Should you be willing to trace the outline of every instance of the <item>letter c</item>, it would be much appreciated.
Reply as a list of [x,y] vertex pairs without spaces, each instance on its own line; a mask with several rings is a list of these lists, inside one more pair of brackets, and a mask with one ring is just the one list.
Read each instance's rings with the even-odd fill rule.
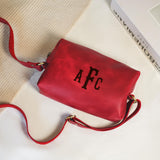
[[100,86],[97,87],[99,81],[101,81],[102,84],[103,80],[102,78],[98,78],[95,84],[94,88],[97,90],[101,89],[100,88]]

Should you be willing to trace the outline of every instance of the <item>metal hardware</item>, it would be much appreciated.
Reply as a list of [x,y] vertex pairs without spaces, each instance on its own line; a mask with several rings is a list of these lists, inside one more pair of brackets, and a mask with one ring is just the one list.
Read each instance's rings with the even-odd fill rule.
[[39,63],[36,65],[40,66],[46,64],[43,62]]
[[137,103],[137,100],[134,95],[130,95],[129,98],[135,102],[133,103]]
[[66,120],[72,119],[76,117],[75,115],[71,115],[67,117],[66,116]]

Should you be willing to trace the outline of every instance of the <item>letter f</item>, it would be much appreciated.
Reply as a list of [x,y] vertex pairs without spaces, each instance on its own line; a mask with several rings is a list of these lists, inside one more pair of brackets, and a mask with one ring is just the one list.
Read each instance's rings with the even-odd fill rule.
[[87,89],[87,85],[90,79],[91,82],[93,82],[94,77],[91,77],[92,72],[95,71],[95,76],[97,76],[99,71],[97,69],[90,67],[90,70],[87,77],[86,76],[86,80],[83,86],[82,87],[82,88]]

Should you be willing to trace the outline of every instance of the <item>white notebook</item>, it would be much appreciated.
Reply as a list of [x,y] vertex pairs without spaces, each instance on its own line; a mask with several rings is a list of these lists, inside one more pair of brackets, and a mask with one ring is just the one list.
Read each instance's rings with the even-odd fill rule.
[[160,74],[160,0],[112,0],[111,4],[111,8],[116,17],[117,17],[122,24],[144,52],[145,54],[151,62],[159,72]]

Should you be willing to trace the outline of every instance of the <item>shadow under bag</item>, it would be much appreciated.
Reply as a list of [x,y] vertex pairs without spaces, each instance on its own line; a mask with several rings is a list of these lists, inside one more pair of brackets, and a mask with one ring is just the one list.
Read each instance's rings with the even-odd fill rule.
[[[10,29],[9,48],[10,53],[14,59],[23,65],[30,68],[34,68],[40,71],[44,70],[37,84],[40,92],[41,93],[46,96],[62,103],[77,109],[108,120],[115,122],[114,125],[103,128],[96,128],[89,125],[79,119],[73,115],[67,117],[63,126],[59,134],[54,138],[44,142],[42,141],[38,141],[31,136],[28,130],[28,126],[27,119],[24,112],[16,105],[8,104],[1,104],[0,108],[9,107],[15,108],[20,111],[23,115],[26,121],[27,131],[31,139],[35,142],[39,144],[46,144],[54,140],[62,131],[66,123],[69,122],[77,125],[84,128],[87,128],[99,131],[105,131],[113,129],[118,127],[123,124],[131,118],[140,110],[141,106],[141,102],[132,95],[133,90],[138,79],[140,75],[140,72],[126,65],[108,57],[88,48],[71,42],[63,39],[60,40],[52,52],[48,57],[45,62],[37,63],[29,62],[25,62],[20,60],[16,58],[14,51],[14,38],[13,31],[9,23],[4,19],[0,17],[0,22],[4,23],[8,25]],[[133,103],[137,103],[136,109],[129,115],[130,109]]]

